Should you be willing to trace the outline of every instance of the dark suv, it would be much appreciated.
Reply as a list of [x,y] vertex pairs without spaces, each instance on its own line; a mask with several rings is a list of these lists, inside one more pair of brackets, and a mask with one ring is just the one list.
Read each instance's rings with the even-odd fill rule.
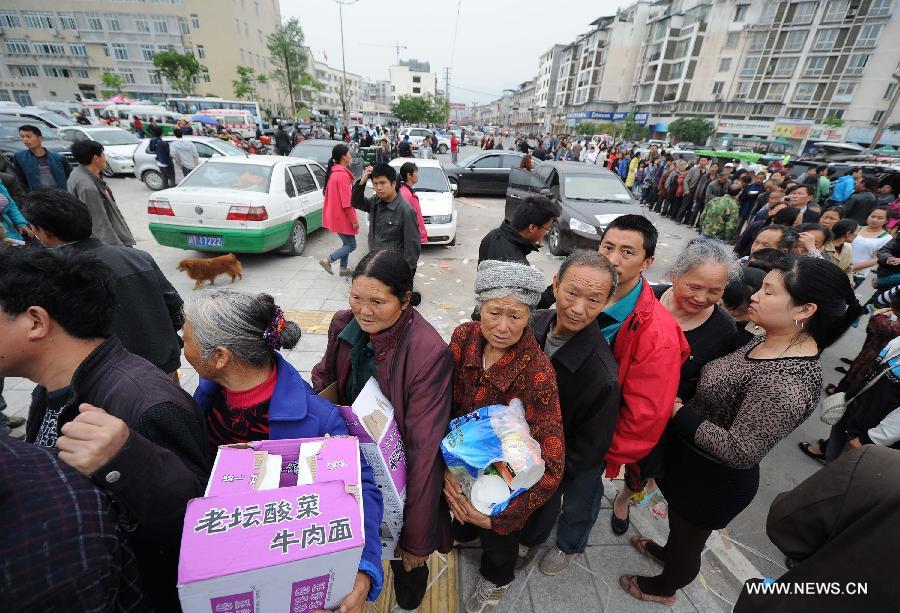
[[[0,115],[0,153],[12,161],[15,153],[26,149],[19,136],[19,127],[26,123],[22,118],[8,115]],[[55,134],[49,135],[50,128],[44,130],[42,126],[43,140],[43,145],[46,149],[60,154],[73,166],[77,165],[70,151],[70,143],[57,138]]]

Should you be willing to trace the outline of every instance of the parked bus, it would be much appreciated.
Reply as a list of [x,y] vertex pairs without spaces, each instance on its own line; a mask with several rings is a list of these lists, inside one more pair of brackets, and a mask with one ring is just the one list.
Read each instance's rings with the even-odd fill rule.
[[229,131],[238,133],[243,138],[255,138],[257,125],[251,112],[242,110],[222,109],[207,109],[204,113],[217,120]]
[[723,149],[751,152],[766,155],[782,155],[791,153],[792,145],[778,140],[755,138],[736,138],[718,137],[716,140],[718,146]]
[[257,125],[263,129],[263,120],[259,106],[256,101],[236,100],[226,100],[215,97],[186,97],[182,98],[166,98],[166,106],[172,111],[189,116],[198,113],[206,113],[210,110],[217,109],[239,110],[250,111]]
[[139,117],[144,125],[144,131],[148,134],[147,129],[150,124],[150,118],[155,119],[157,124],[162,128],[164,135],[170,135],[177,121],[181,118],[180,114],[171,112],[161,106],[153,105],[112,104],[103,109],[102,115],[103,119],[113,119],[124,129],[131,131],[134,118]]

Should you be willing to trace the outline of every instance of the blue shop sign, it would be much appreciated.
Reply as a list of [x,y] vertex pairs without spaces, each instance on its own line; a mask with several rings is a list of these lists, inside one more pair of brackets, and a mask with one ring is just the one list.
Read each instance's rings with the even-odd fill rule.
[[[601,121],[621,121],[626,119],[629,113],[627,112],[612,112],[590,111],[580,111],[578,112],[571,112],[566,114],[566,119]],[[644,112],[634,113],[634,121],[639,125],[646,125],[649,118],[649,113]]]

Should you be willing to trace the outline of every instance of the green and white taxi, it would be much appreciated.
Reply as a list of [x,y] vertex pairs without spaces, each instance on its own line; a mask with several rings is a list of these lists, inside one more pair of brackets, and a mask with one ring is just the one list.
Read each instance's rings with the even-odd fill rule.
[[207,160],[190,173],[177,187],[155,192],[150,197],[148,205],[149,229],[159,244],[183,249],[216,252],[259,253],[284,248],[292,255],[300,255],[306,246],[307,234],[322,227],[324,169],[312,159],[257,155],[244,157],[220,157]]

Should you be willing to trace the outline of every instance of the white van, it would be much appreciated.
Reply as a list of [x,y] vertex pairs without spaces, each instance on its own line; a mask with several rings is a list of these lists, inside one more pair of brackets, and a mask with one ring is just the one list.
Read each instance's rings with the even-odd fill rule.
[[119,127],[129,130],[135,117],[140,118],[145,127],[145,133],[152,117],[162,129],[165,135],[171,134],[176,122],[183,117],[179,114],[169,111],[162,106],[154,105],[112,104],[105,107],[101,115],[105,119],[111,119],[118,122]]
[[226,109],[209,109],[201,112],[217,120],[229,131],[238,133],[243,138],[255,138],[257,125],[252,113],[246,110]]
[[85,110],[80,102],[72,101],[48,101],[45,100],[37,102],[36,106],[43,109],[55,112],[74,120],[75,118],[75,113],[81,113]]

